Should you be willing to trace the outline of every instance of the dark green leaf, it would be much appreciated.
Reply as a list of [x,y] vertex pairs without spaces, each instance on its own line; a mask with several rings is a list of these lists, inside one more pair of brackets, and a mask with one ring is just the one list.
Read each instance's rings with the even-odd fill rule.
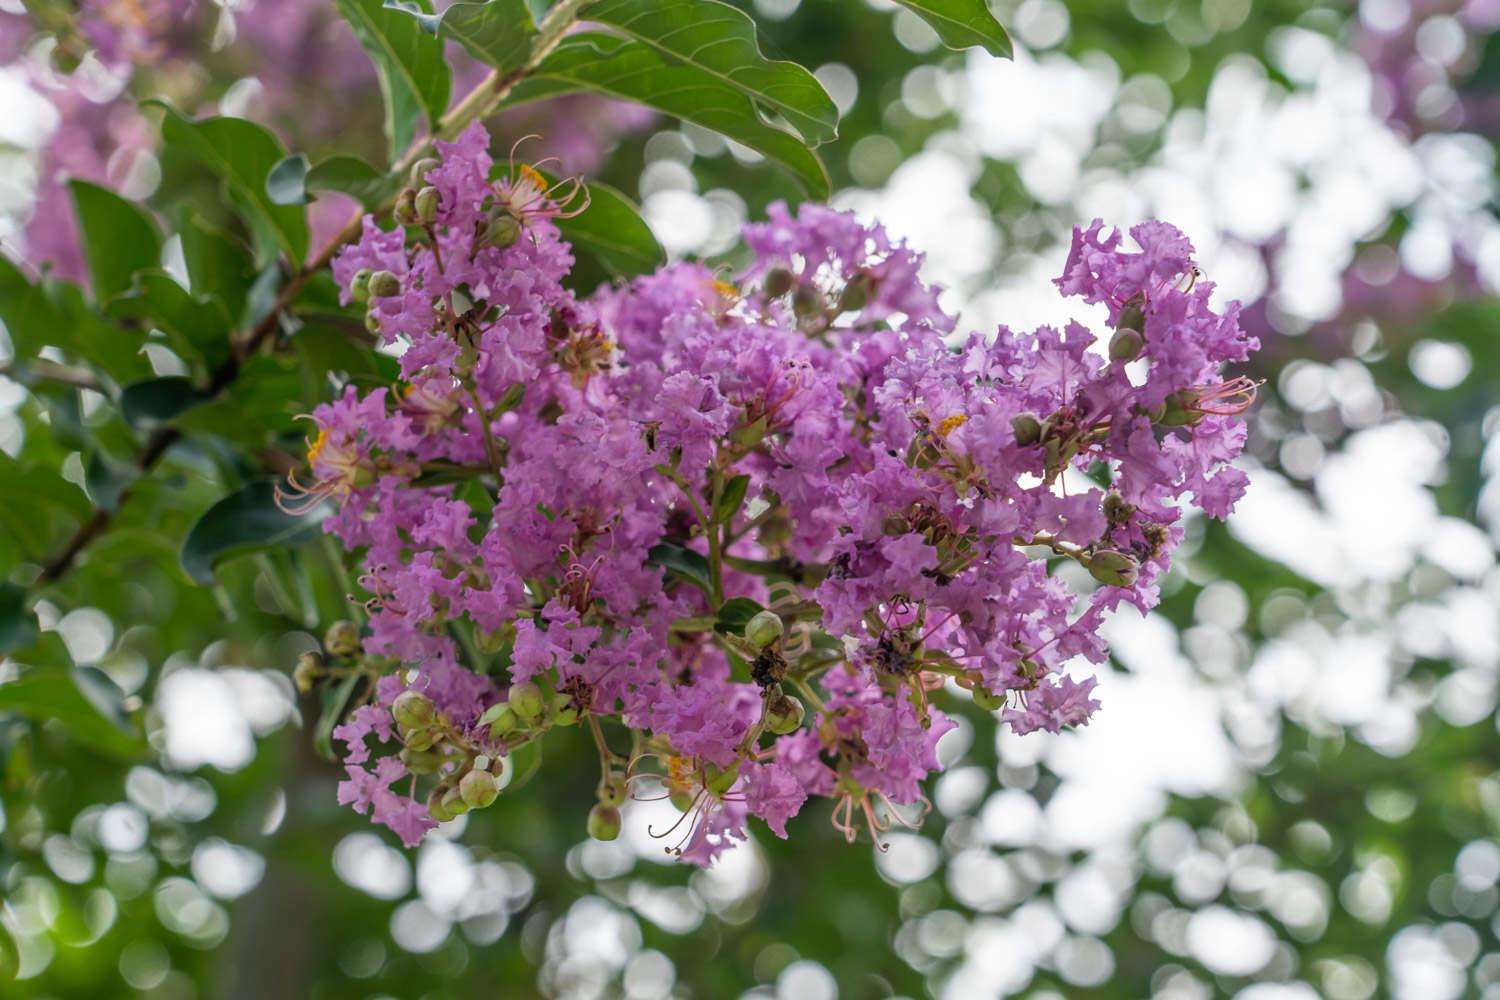
[[178,228],[189,278],[191,293],[195,296],[208,296],[220,302],[236,328],[244,327],[244,310],[248,293],[256,278],[257,268],[249,249],[195,215],[184,220]]
[[285,152],[278,140],[263,127],[245,119],[217,117],[196,121],[186,118],[164,103],[157,101],[166,111],[163,121],[163,138],[169,146],[179,148],[196,158],[224,182],[230,192],[250,215],[250,220],[271,236],[292,261],[299,264],[306,258],[309,235],[304,209],[295,205],[279,205],[272,201],[267,191],[267,179],[272,169],[285,158]]
[[837,133],[838,109],[814,75],[795,63],[769,60],[760,52],[754,22],[744,13],[718,0],[599,0],[583,9],[582,19],[603,23],[708,74],[783,116],[812,146],[834,139]]
[[304,179],[307,191],[335,191],[353,197],[366,207],[371,208],[390,198],[399,188],[402,180],[399,175],[384,173],[359,158],[351,156],[335,156],[322,161],[311,168]]
[[737,597],[727,600],[721,607],[714,627],[716,631],[725,634],[742,634],[745,626],[752,617],[764,609],[759,603],[752,599],[743,597]]
[[26,606],[24,589],[14,583],[0,582],[0,653],[7,653],[12,650],[29,646],[37,640],[39,629],[35,614]]
[[649,227],[640,216],[636,207],[624,194],[603,182],[592,181],[588,183],[589,205],[584,211],[570,218],[559,218],[555,220],[562,237],[580,251],[592,257],[610,277],[627,278],[652,272],[665,263],[666,255]]
[[766,123],[745,94],[694,66],[669,61],[662,53],[636,40],[592,32],[582,32],[569,36],[512,92],[509,103],[518,104],[584,89],[642,104],[722,134],[784,166],[813,197],[825,198],[830,190],[827,175],[816,155],[798,138]]
[[[412,12],[425,29],[441,38],[457,40],[471,56],[490,66],[508,72],[523,65],[530,53],[536,33],[536,25],[525,0],[488,0],[488,2],[462,2],[452,4],[438,17]],[[409,9],[403,4],[400,9]]]
[[180,376],[164,376],[135,383],[126,387],[121,393],[120,402],[121,414],[128,424],[139,429],[149,429],[171,421],[176,416],[211,399],[188,378]]
[[746,495],[750,480],[749,475],[739,475],[730,479],[725,485],[714,507],[712,514],[714,522],[727,525],[739,511]]
[[319,508],[302,516],[289,515],[276,504],[275,484],[263,481],[251,484],[221,500],[206,511],[188,533],[181,552],[181,564],[190,577],[202,584],[212,583],[214,567],[224,559],[272,547],[293,545],[314,536],[327,509]]
[[305,182],[309,171],[309,163],[306,155],[300,153],[286,157],[271,168],[266,179],[266,192],[269,200],[278,205],[299,205],[306,204],[311,200],[308,195]]
[[[73,737],[97,750],[119,757],[133,757],[145,751],[146,745],[142,738],[122,723],[124,713],[101,711],[100,705],[109,706],[108,691],[99,683],[109,684],[108,680],[96,671],[84,676],[80,671],[35,667],[24,672],[15,680],[0,685],[0,712],[13,712],[40,722],[55,721],[64,725]],[[27,657],[22,653],[16,656],[25,663]]]
[[128,293],[112,300],[109,310],[110,315],[142,319],[167,333],[173,340],[173,347],[184,357],[197,353],[211,370],[228,359],[234,326],[224,305],[217,299],[191,294],[163,271],[146,271],[136,275],[134,288]]
[[338,11],[350,25],[373,61],[385,103],[385,126],[392,162],[398,159],[415,137],[418,120],[425,118],[433,132],[449,101],[451,81],[441,42],[427,33],[408,11],[384,7],[381,0],[337,0]]
[[140,270],[157,267],[160,261],[161,241],[153,220],[141,206],[99,186],[75,179],[69,185],[80,227],[80,238],[96,301],[102,303],[131,287],[133,274]]
[[986,0],[895,0],[928,23],[948,48],[961,49],[978,46],[998,57],[1007,58],[1012,56],[1012,47],[1008,35],[990,11]]
[[673,543],[664,542],[649,550],[647,559],[648,563],[661,567],[669,574],[695,586],[707,593],[711,592],[711,580],[709,563],[702,554]]
[[90,455],[85,467],[85,485],[89,498],[97,507],[112,512],[117,509],[123,492],[136,477],[138,471],[132,466],[120,465],[112,462],[101,452],[96,451]]

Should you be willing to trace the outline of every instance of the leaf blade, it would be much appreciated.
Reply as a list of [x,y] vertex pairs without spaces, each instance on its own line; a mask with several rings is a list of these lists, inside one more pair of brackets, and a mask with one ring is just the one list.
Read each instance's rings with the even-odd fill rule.
[[947,48],[959,50],[971,47],[981,47],[996,57],[1012,58],[1013,50],[1008,34],[991,12],[985,0],[895,0],[902,6],[911,11],[932,27]]
[[425,118],[432,132],[445,110],[450,96],[451,78],[440,42],[425,31],[409,11],[385,6],[381,0],[336,0],[337,10],[350,26],[375,65],[379,85],[385,100],[387,137],[392,162],[398,159],[415,137],[417,119]]

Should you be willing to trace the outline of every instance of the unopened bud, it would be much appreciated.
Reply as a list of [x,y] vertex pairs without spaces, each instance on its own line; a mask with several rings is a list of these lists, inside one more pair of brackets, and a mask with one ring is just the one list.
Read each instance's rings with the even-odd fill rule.
[[592,838],[602,841],[613,841],[619,836],[622,826],[622,818],[618,808],[598,804],[591,809],[587,822],[587,832]]
[[559,692],[553,696],[550,704],[549,719],[554,725],[569,726],[576,724],[579,718],[579,712],[571,696],[565,693]]
[[442,800],[443,807],[453,816],[461,815],[469,811],[470,807],[464,799],[459,787],[455,785],[447,789]]
[[1035,414],[1028,412],[1023,412],[1012,418],[1011,423],[1016,442],[1023,447],[1033,445],[1040,439],[1042,430],[1041,422]]
[[375,312],[371,311],[366,313],[364,324],[367,331],[373,335],[379,335],[380,331],[380,323],[379,318]]
[[1005,700],[1003,696],[995,694],[984,687],[976,686],[973,690],[973,701],[975,705],[985,711],[996,711],[1005,706]]
[[784,735],[799,729],[805,716],[805,710],[800,700],[782,694],[771,701],[764,711],[764,720],[766,728],[775,735]]
[[516,243],[521,234],[521,226],[518,220],[510,213],[502,211],[491,219],[486,229],[485,237],[488,243],[501,249],[507,248]]
[[1113,334],[1109,343],[1108,350],[1111,360],[1124,363],[1136,359],[1144,349],[1145,343],[1143,335],[1138,330],[1122,327]]
[[1127,587],[1133,585],[1137,578],[1139,568],[1135,559],[1126,553],[1115,550],[1103,549],[1095,552],[1089,557],[1086,566],[1092,576],[1102,584],[1113,586]]
[[413,164],[409,176],[409,180],[412,187],[422,187],[427,183],[426,176],[429,171],[440,166],[442,162],[432,157],[424,157]]
[[401,738],[406,748],[415,751],[426,751],[440,741],[443,734],[437,727],[406,730],[401,734]]
[[822,296],[815,287],[808,283],[802,283],[797,285],[793,295],[793,312],[799,318],[806,318],[822,311],[826,307]]
[[763,649],[775,642],[783,636],[785,629],[783,621],[776,613],[769,610],[762,610],[754,615],[745,625],[743,635],[747,642],[757,650]]
[[306,694],[311,690],[323,667],[323,659],[317,652],[309,651],[300,655],[293,672],[293,681],[296,688],[300,693]]
[[436,708],[432,700],[422,693],[408,689],[399,694],[393,702],[391,711],[395,722],[401,730],[423,730],[430,726],[436,718]]
[[853,277],[845,287],[840,297],[839,304],[840,309],[845,312],[856,312],[864,309],[868,303],[875,285],[874,278],[867,273],[861,272]]
[[360,649],[360,634],[358,626],[347,620],[341,620],[333,623],[326,632],[323,641],[324,648],[331,655],[341,657],[353,655]]
[[1139,333],[1143,332],[1145,320],[1144,313],[1144,298],[1138,294],[1124,304],[1121,309],[1115,325],[1118,331],[1130,330]]
[[416,191],[409,187],[400,190],[393,208],[393,216],[396,222],[402,225],[412,225],[418,223],[418,216],[415,204]]
[[537,719],[544,712],[545,706],[542,690],[534,683],[530,681],[511,686],[507,700],[510,707],[519,719],[529,723]]
[[447,794],[452,790],[450,786],[440,784],[430,792],[426,801],[427,810],[433,819],[439,822],[446,822],[454,818],[457,814],[449,809],[445,802]]
[[599,804],[605,807],[618,807],[624,803],[628,794],[628,786],[624,775],[619,772],[611,771],[602,777],[597,787],[596,793]]
[[415,212],[419,221],[424,224],[431,224],[436,218],[440,200],[440,195],[437,188],[428,185],[417,192],[414,201]]
[[482,714],[478,721],[478,726],[488,726],[490,737],[494,739],[499,739],[511,732],[519,725],[519,720],[515,712],[508,703],[499,703],[491,706]]
[[777,267],[768,271],[764,278],[763,289],[765,295],[770,298],[779,298],[791,290],[795,280],[791,272],[784,268]]
[[492,804],[498,796],[500,790],[494,776],[487,771],[475,769],[465,773],[459,783],[459,791],[464,802],[470,809],[483,809]]
[[351,297],[354,301],[365,302],[369,296],[369,282],[374,272],[368,268],[360,268],[351,279],[349,289]]
[[437,773],[444,760],[444,756],[440,753],[424,750],[416,750],[406,747],[398,755],[399,759],[411,773],[421,775]]
[[384,298],[394,296],[401,292],[401,280],[394,274],[387,270],[380,270],[372,273],[368,281],[368,291],[371,296]]

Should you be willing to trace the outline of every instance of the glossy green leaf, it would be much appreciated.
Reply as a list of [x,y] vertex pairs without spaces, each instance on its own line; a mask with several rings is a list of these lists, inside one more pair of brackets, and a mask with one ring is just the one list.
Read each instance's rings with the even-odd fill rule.
[[728,599],[721,607],[714,626],[715,630],[724,634],[742,634],[745,626],[753,616],[765,609],[753,599],[742,597]]
[[309,171],[309,162],[305,154],[298,153],[285,158],[272,167],[266,178],[266,190],[268,198],[274,203],[280,205],[301,205],[309,202],[306,185],[306,178]]
[[588,181],[587,186],[589,197],[588,207],[576,216],[554,220],[563,238],[574,246],[575,250],[592,257],[606,274],[615,278],[628,278],[654,271],[667,261],[665,252],[631,200],[620,191],[600,181]]
[[304,182],[307,191],[334,191],[354,198],[367,208],[372,208],[391,198],[401,186],[402,179],[400,175],[382,172],[365,161],[353,156],[335,156],[319,162],[307,172]]
[[222,180],[241,206],[294,262],[301,263],[306,257],[309,238],[304,208],[294,205],[278,205],[268,196],[266,180],[272,169],[285,158],[285,152],[278,140],[262,126],[241,118],[215,117],[197,121],[186,118],[164,103],[155,102],[166,110],[162,126],[164,140],[168,146],[180,149],[197,159]]
[[80,229],[80,242],[88,268],[95,300],[102,303],[131,287],[132,277],[137,271],[157,267],[160,261],[161,239],[154,222],[141,206],[99,186],[75,179],[69,185]]
[[731,478],[724,486],[712,512],[714,522],[727,525],[739,511],[744,501],[750,481],[749,475],[739,475]]
[[117,510],[125,491],[138,475],[138,469],[132,465],[125,465],[114,462],[101,452],[96,451],[90,455],[85,467],[85,489],[91,501],[101,509],[112,512]]
[[[63,725],[74,738],[96,750],[118,757],[132,757],[144,752],[147,746],[141,736],[129,728],[119,707],[119,691],[100,672],[33,666],[14,680],[0,685],[0,711],[18,714],[39,722],[54,721]],[[25,651],[16,655],[23,662],[27,662]],[[113,707],[110,693],[113,689]]]
[[14,583],[0,582],[0,653],[7,653],[12,650],[28,646],[35,642],[40,633],[36,616],[26,605],[24,589]]
[[431,132],[447,108],[452,83],[441,42],[427,33],[408,11],[385,7],[380,0],[336,0],[338,10],[351,27],[373,61],[385,104],[385,128],[392,161],[400,157],[416,136],[418,122],[425,118]]
[[676,544],[663,542],[648,551],[647,563],[661,567],[670,575],[691,584],[707,593],[711,592],[710,569],[706,558],[700,553]]
[[794,63],[767,59],[760,51],[754,22],[743,12],[718,0],[599,0],[583,9],[582,19],[602,23],[691,66],[745,94],[749,98],[777,112],[811,144],[815,145],[837,137],[838,108],[812,73]]
[[225,559],[274,547],[290,546],[315,536],[326,509],[320,508],[303,516],[294,516],[283,511],[276,503],[275,483],[263,481],[253,483],[222,499],[207,510],[191,528],[183,544],[180,557],[183,569],[196,581],[203,584],[212,584],[214,568]]
[[453,3],[440,16],[426,15],[411,11],[408,4],[387,1],[387,5],[412,12],[424,29],[443,39],[458,41],[468,53],[487,65],[505,71],[512,71],[523,65],[530,53],[537,30],[531,11],[524,0],[493,0]]
[[933,28],[945,46],[954,49],[981,47],[993,55],[1008,59],[1013,53],[1009,36],[990,11],[986,0],[895,0],[900,4],[913,12]]
[[119,402],[121,414],[127,423],[139,429],[150,429],[169,422],[180,414],[211,399],[191,379],[180,376],[164,376],[131,384],[122,391]]
[[230,343],[236,329],[223,303],[217,299],[193,295],[162,270],[137,273],[132,291],[113,299],[108,312],[113,316],[137,318],[164,331],[172,338],[174,348],[186,358],[196,353],[211,370],[221,364],[229,357]]
[[257,269],[250,249],[199,217],[190,215],[179,224],[178,231],[189,277],[190,292],[195,296],[206,296],[220,302],[237,330],[246,326],[243,315],[248,294],[256,279]]
[[673,61],[659,51],[635,40],[590,31],[568,36],[512,93],[509,103],[517,104],[582,90],[633,101],[713,130],[783,165],[806,191],[819,199],[827,196],[830,184],[822,164],[802,140],[765,122],[745,94],[696,67]]

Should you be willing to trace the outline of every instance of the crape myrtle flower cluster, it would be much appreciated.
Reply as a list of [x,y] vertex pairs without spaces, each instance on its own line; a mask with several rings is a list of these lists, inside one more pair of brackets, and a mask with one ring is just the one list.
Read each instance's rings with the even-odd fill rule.
[[596,741],[601,767],[589,833],[613,838],[627,797],[670,797],[684,814],[664,842],[685,860],[707,865],[759,816],[778,836],[811,796],[832,798],[832,823],[849,838],[919,821],[939,738],[955,725],[933,703],[935,693],[971,698],[1020,733],[1083,725],[1098,706],[1089,681],[1066,675],[1066,660],[1103,661],[1102,617],[1122,603],[1150,609],[1181,533],[1182,503],[1224,517],[1247,482],[1228,462],[1241,451],[1254,384],[1220,374],[1258,345],[1238,328],[1236,307],[1216,313],[1183,234],[1159,221],[1134,227],[1135,251],[1098,222],[1075,233],[1059,290],[1106,306],[1112,331],[1100,350],[1084,325],[957,338],[913,251],[846,213],[778,204],[743,234],[754,259],[730,284],[699,264],[681,263],[582,300],[563,287],[573,259],[554,222],[587,201],[577,181],[550,187],[532,167],[491,163],[488,134],[477,124],[415,168],[388,230],[367,217],[361,238],[338,255],[333,271],[349,300],[366,302],[371,331],[402,348],[400,382],[320,406],[306,472],[282,496],[289,510],[336,503],[326,527],[360,558],[371,619],[363,637],[347,622],[298,668],[304,687],[322,674],[363,672],[368,695],[334,734],[346,748],[339,798],[413,844],[439,822],[492,803],[512,778],[517,750],[562,728]]

